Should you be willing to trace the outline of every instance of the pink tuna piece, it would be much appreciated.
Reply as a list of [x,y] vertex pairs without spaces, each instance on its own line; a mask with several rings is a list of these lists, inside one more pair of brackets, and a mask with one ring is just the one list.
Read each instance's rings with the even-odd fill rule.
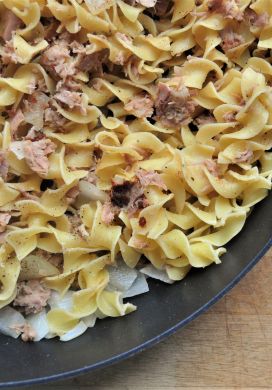
[[26,162],[31,169],[35,172],[42,175],[47,175],[49,168],[49,164],[48,155],[55,151],[56,145],[50,140],[45,138],[38,141],[31,142],[30,140],[24,141],[23,148]]
[[166,186],[158,173],[154,171],[146,171],[142,169],[136,172],[136,175],[139,180],[141,185],[144,187],[151,185],[156,186],[166,191],[167,190],[167,186]]
[[105,202],[102,207],[102,211],[101,218],[102,222],[108,225],[113,221],[115,216],[116,210],[116,208],[109,202]]
[[258,14],[253,10],[249,8],[247,8],[245,12],[245,20],[251,25],[255,27],[262,28],[266,26],[269,22],[270,17],[268,13],[266,12],[264,12],[260,14]]
[[186,86],[182,86],[178,89],[174,89],[163,83],[158,83],[157,96],[155,103],[156,111],[156,119],[160,121],[164,126],[171,127],[179,127],[189,122],[194,111],[196,106],[195,102],[191,98],[190,92]]
[[137,116],[135,117],[142,118],[151,117],[153,113],[153,101],[148,95],[140,94],[142,95],[137,95],[133,98],[127,103],[126,103],[124,107],[126,111],[127,111],[131,114]]
[[15,113],[11,118],[10,123],[10,127],[13,138],[17,139],[16,134],[18,129],[23,122],[24,124],[25,119],[24,115],[21,109],[17,109]]
[[10,220],[11,216],[11,214],[7,213],[0,213],[0,233],[3,233],[5,231],[8,224]]
[[51,294],[51,290],[44,285],[42,283],[40,280],[31,280],[27,281],[17,282],[17,294],[13,302],[13,305],[22,308],[25,314],[36,313],[40,312],[47,304],[48,299],[49,299]]
[[238,163],[245,163],[250,162],[250,161],[254,155],[252,151],[252,150],[247,149],[249,150],[246,150],[242,152],[235,158],[235,162]]
[[67,202],[69,205],[74,203],[76,199],[80,192],[79,190],[79,186],[77,185],[73,187],[68,190],[66,194],[66,198]]
[[229,51],[229,50],[234,48],[244,43],[244,39],[243,36],[235,32],[230,28],[225,28],[221,33],[222,43],[222,47],[225,52]]
[[82,94],[78,92],[73,92],[68,90],[62,89],[56,94],[55,94],[54,98],[60,102],[65,104],[66,105],[71,109],[73,109],[78,108],[80,111],[82,115],[86,115],[87,111],[85,106],[84,105],[82,97]]
[[211,0],[208,4],[209,11],[214,12],[220,13],[224,17],[230,19],[235,19],[238,21],[242,21],[243,19],[243,13],[239,8],[237,4],[236,0]]

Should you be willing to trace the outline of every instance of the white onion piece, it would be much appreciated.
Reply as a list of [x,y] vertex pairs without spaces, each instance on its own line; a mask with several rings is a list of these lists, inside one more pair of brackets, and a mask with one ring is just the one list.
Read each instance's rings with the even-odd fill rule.
[[60,336],[60,340],[63,341],[69,341],[81,335],[86,331],[88,327],[87,326],[83,321],[80,321],[74,328],[64,334],[65,335]]
[[39,341],[45,337],[49,332],[49,328],[47,320],[46,312],[44,309],[42,312],[28,316],[27,321],[32,328],[35,332],[36,336],[35,335],[34,341]]
[[9,149],[14,153],[18,160],[20,160],[24,159],[25,156],[23,147],[24,145],[24,141],[14,141],[16,142],[11,142]]
[[87,201],[98,201],[105,202],[107,198],[107,197],[106,193],[98,188],[93,184],[84,180],[80,180],[79,183],[79,189],[80,193],[79,196],[85,197]]
[[26,321],[22,314],[10,307],[8,306],[0,310],[0,333],[14,338],[18,338],[21,333],[11,328],[14,326],[18,327],[23,326],[26,322]]
[[24,110],[24,117],[26,122],[32,124],[35,128],[36,130],[40,130],[43,128],[44,122],[44,110],[47,106],[48,105],[49,97],[45,94],[41,92],[36,92],[35,95],[35,103],[32,104]]
[[123,260],[121,260],[117,262],[117,266],[116,267],[112,266],[108,267],[109,277],[109,282],[108,286],[110,290],[124,291],[128,290],[130,288],[137,277],[137,271],[127,266]]
[[48,299],[48,303],[51,308],[51,309],[56,308],[62,309],[68,311],[72,309],[73,303],[73,292],[68,290],[62,298],[58,292],[54,291],[53,291],[49,300]]
[[34,255],[30,255],[26,257],[21,261],[21,269],[19,277],[19,280],[26,280],[37,279],[43,277],[51,276],[60,274],[59,273],[59,271],[57,267],[56,267],[47,260],[41,256]]
[[89,327],[93,327],[95,325],[97,317],[96,313],[92,314],[88,316],[83,318],[82,320],[88,328]]
[[128,290],[122,293],[122,298],[127,298],[132,297],[145,293],[149,291],[149,287],[144,274],[140,274],[140,272],[137,277],[131,286]]
[[146,275],[153,279],[156,279],[168,284],[172,284],[175,282],[169,278],[165,270],[159,270],[155,268],[151,263],[140,270],[140,272],[141,272]]

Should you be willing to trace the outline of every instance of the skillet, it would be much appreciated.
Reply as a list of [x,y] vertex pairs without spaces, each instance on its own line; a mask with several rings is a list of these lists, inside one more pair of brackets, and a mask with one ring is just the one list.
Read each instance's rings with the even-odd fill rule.
[[139,307],[136,312],[122,318],[114,319],[108,318],[98,322],[96,326],[88,331],[82,336],[67,343],[62,343],[54,339],[35,343],[25,343],[0,335],[0,387],[26,385],[71,377],[112,364],[138,353],[162,340],[187,324],[206,310],[226,293],[257,263],[272,244],[272,192],[266,199],[257,205],[247,220],[244,230],[227,245],[228,252],[222,257],[222,264],[210,266],[204,270],[194,270],[182,281],[170,286],[153,281],[149,282],[150,292],[130,300]]

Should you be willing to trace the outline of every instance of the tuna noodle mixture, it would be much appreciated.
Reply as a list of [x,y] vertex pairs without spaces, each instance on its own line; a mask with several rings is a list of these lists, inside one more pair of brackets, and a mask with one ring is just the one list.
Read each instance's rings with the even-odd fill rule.
[[132,297],[149,292],[148,277],[170,284],[183,280],[192,267],[203,268],[214,263],[219,264],[230,240],[240,232],[252,207],[264,198],[271,187],[272,168],[271,51],[272,12],[263,0],[243,2],[239,0],[198,0],[194,1],[138,0],[26,1],[17,3],[12,0],[4,0],[0,7],[0,333],[31,342],[57,337],[62,341],[68,341],[82,334],[100,319],[128,315],[136,310]]

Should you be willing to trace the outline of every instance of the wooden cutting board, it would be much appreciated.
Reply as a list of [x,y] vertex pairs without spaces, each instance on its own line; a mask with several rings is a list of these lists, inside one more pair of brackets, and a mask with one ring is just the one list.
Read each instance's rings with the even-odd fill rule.
[[43,386],[35,386],[35,389],[41,388],[65,390],[81,390],[85,389],[112,390],[157,390],[186,389],[194,390],[207,389],[211,390],[240,389],[272,389],[272,248],[251,272],[226,296],[206,313],[173,336],[160,344],[126,361],[100,371],[73,379]]

